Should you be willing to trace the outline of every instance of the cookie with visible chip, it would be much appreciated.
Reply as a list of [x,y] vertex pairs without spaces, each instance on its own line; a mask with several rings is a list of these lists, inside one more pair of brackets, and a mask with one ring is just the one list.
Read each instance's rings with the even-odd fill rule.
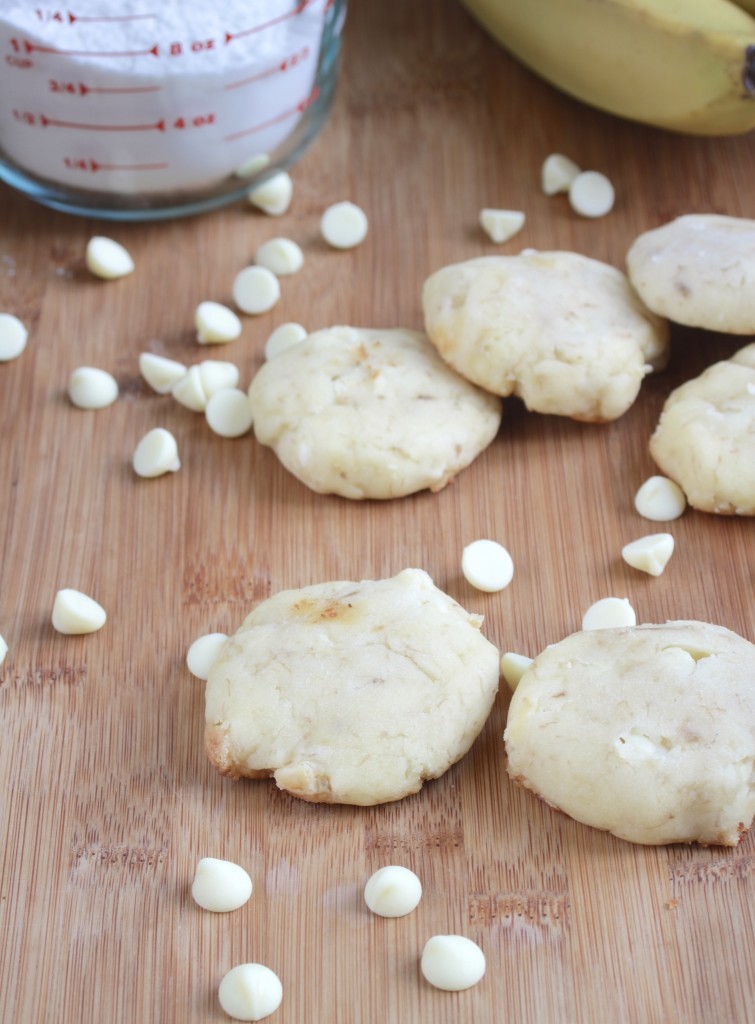
[[650,453],[662,471],[682,488],[691,506],[700,510],[720,514],[755,515],[755,343],[746,346],[730,358],[712,365],[701,374],[672,391],[665,403],[657,426],[650,440]]
[[529,410],[587,421],[610,421],[622,415],[634,402],[645,374],[666,364],[668,348],[668,324],[644,307],[622,272],[609,265],[572,252],[540,252],[528,250],[518,255],[482,257],[442,268],[427,279],[422,290],[426,332],[444,359],[467,379],[497,395],[519,395]]
[[683,216],[639,236],[627,252],[627,267],[630,280],[647,307],[660,315],[680,324],[733,334],[755,334],[755,220],[712,214],[692,214]]
[[633,842],[651,845],[694,842],[733,846],[750,827],[755,809],[755,645],[723,627],[695,621],[673,622],[579,632],[545,649],[524,672],[512,698],[504,737],[510,776],[574,819]]
[[249,388],[257,440],[273,448],[285,467],[314,491],[356,499],[391,499],[426,489],[438,491],[480,454],[496,436],[502,416],[501,400],[470,384],[446,365],[423,334],[405,329],[380,330],[336,327],[312,333],[300,343],[263,364]]
[[465,754],[487,720],[498,688],[499,662],[498,650],[480,632],[482,617],[469,613],[436,587],[424,571],[409,568],[390,580],[327,583],[281,592],[260,604],[226,643],[212,667],[206,685],[206,749],[213,764],[225,776],[258,778],[272,776],[280,788],[309,801],[370,805],[397,800],[419,790],[425,780],[438,777]]

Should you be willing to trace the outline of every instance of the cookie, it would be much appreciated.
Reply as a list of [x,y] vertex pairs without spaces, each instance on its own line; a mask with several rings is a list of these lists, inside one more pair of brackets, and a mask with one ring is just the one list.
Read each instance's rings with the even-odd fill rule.
[[545,649],[524,673],[512,697],[504,736],[510,776],[580,822],[607,831],[632,842],[651,845],[696,842],[734,846],[751,824],[755,808],[755,645],[723,627],[692,621],[673,622],[579,632]]
[[422,290],[426,332],[444,359],[472,382],[500,396],[519,395],[529,410],[587,421],[608,421],[623,415],[636,398],[643,378],[651,369],[661,369],[667,358],[668,324],[645,309],[633,291],[625,275],[613,267],[572,252],[538,252],[529,249],[519,255],[482,257],[446,267],[429,276]]
[[282,592],[259,604],[227,642],[210,671],[206,687],[206,749],[213,764],[224,776],[273,777],[280,788],[308,801],[370,805],[397,800],[419,790],[425,780],[438,777],[465,754],[484,725],[498,689],[498,649],[481,634],[482,617],[470,614],[435,586],[426,572],[410,568],[392,578],[378,581],[332,582]]
[[742,349],[730,358],[708,367],[699,377],[691,379],[671,392],[665,403],[657,426],[650,440],[650,453],[662,471],[682,488],[690,505],[699,510],[722,514],[755,515],[755,342]]
[[680,324],[733,334],[755,334],[755,220],[710,214],[695,214],[680,217],[658,228],[640,235],[629,249],[626,260],[630,280],[647,307],[660,315]]
[[401,329],[378,330],[335,327],[310,334],[304,341],[263,364],[249,388],[257,440],[273,448],[283,465],[312,490],[353,499],[391,499],[426,489],[439,491],[495,438],[503,412],[500,400],[467,382],[446,365],[422,333]]

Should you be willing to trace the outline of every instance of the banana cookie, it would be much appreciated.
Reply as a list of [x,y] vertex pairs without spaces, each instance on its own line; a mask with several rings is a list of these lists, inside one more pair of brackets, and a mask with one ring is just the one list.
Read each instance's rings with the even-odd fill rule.
[[693,620],[582,631],[546,648],[525,671],[512,697],[504,736],[510,776],[552,805],[583,823],[636,843],[655,845],[684,842],[734,846],[751,825],[755,807],[755,645],[723,627]]
[[698,377],[686,382],[671,392],[665,403],[657,426],[650,440],[650,453],[660,468],[683,489],[691,506],[700,510],[720,514],[755,515],[755,342],[744,347],[731,357],[710,366]]
[[611,266],[575,253],[525,251],[518,255],[482,257],[442,268],[427,279],[422,293],[426,332],[444,359],[467,379],[497,395],[518,395],[530,410],[588,421],[610,421],[622,415],[634,402],[645,374],[666,364],[669,332],[666,322],[645,308],[622,272]]
[[439,491],[495,438],[501,421],[502,401],[469,383],[446,365],[423,334],[405,329],[372,330],[342,326],[318,331],[266,362],[255,376],[249,390],[257,440],[273,448],[281,462],[291,473],[316,492],[337,494],[350,499],[391,499],[426,489]]
[[653,311],[679,324],[733,334],[755,334],[755,220],[712,214],[693,214],[683,216],[639,236],[628,251],[626,261],[630,280],[645,304]]
[[279,593],[256,607],[222,649],[210,671],[206,686],[206,749],[213,764],[224,776],[259,778],[273,776],[278,787],[308,801],[370,805],[397,800],[419,790],[425,780],[438,777],[466,753],[486,721],[496,695],[499,677],[498,650],[480,632],[482,618],[467,612],[437,587],[423,570],[408,569],[387,580],[325,583]]

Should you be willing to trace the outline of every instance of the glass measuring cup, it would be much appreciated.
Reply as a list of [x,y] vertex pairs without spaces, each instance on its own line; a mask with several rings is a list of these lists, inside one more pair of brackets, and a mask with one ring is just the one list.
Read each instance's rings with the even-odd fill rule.
[[254,183],[293,163],[320,131],[333,99],[346,0],[226,0],[214,7],[198,0],[124,0],[116,6],[108,0],[71,0],[72,7],[39,6],[0,0],[0,179],[46,205],[69,212],[122,220],[155,219],[203,211],[241,198]]

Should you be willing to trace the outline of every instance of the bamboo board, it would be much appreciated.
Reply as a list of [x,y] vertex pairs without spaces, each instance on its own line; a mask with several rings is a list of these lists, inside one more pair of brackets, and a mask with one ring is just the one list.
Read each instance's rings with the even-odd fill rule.
[[[619,557],[623,543],[653,529],[632,510],[634,490],[654,469],[646,444],[668,390],[743,344],[737,339],[675,328],[670,367],[647,381],[632,410],[612,425],[592,426],[527,413],[512,399],[495,443],[445,491],[387,503],[355,503],[310,493],[250,438],[227,442],[211,434],[202,419],[144,387],[136,359],[145,348],[192,363],[205,356],[193,339],[193,309],[205,297],[227,302],[232,279],[264,239],[285,233],[303,245],[306,261],[272,313],[246,321],[242,338],[224,351],[249,381],[271,328],[281,322],[421,327],[420,287],[427,274],[448,262],[497,251],[476,226],[481,206],[523,209],[527,226],[504,250],[569,248],[620,266],[635,234],[681,213],[709,210],[754,217],[755,138],[708,140],[677,137],[613,119],[560,96],[504,55],[452,0],[353,4],[347,27],[342,83],[329,127],[294,171],[295,201],[285,217],[271,220],[245,207],[167,224],[114,226],[46,211],[0,186],[0,307],[24,319],[32,334],[24,356],[0,367],[0,631],[11,647],[0,674],[3,738],[0,747],[0,1020],[11,1022],[221,1022],[216,986],[231,965],[254,959],[274,968],[284,982],[279,1024],[412,1024],[505,1020],[532,1022],[743,1022],[751,1018],[755,986],[752,834],[737,849],[639,848],[585,827],[545,807],[507,781],[501,740],[508,702],[505,683],[482,735],[464,760],[414,798],[372,809],[307,805],[264,783],[233,783],[216,776],[202,752],[203,688],[184,668],[186,647],[204,631],[232,631],[255,603],[277,590],[332,579],[378,578],[418,565],[465,607],[485,614],[485,633],[499,648],[531,655],[577,628],[588,604],[610,593],[630,597],[641,621],[707,618],[753,639],[753,522],[689,512],[671,526],[678,548],[665,574],[656,580],[629,569]],[[619,198],[610,217],[586,222],[538,190],[540,163],[553,150],[610,174]],[[457,931],[480,943],[489,961],[485,980],[466,993],[441,993],[421,980],[417,960],[427,937]],[[250,903],[231,915],[209,915],[195,906],[188,892],[196,861],[209,854],[245,864],[256,886]],[[410,918],[374,919],[361,902],[369,873],[392,861],[414,868],[424,882],[424,900]],[[477,593],[460,576],[460,549],[481,535],[499,539],[514,555],[515,581],[497,596]],[[58,636],[48,623],[54,593],[65,585],[91,593],[110,613],[103,631],[81,639]],[[324,206],[345,197],[362,205],[371,217],[368,240],[351,253],[330,252],[317,236]],[[161,424],[176,434],[183,464],[179,474],[139,482],[129,469],[133,447],[146,430]],[[73,410],[64,395],[69,371],[84,363],[109,369],[122,386],[117,404],[97,414]],[[95,282],[82,267],[85,243],[96,232],[118,237],[134,255],[138,272],[118,283]]]

